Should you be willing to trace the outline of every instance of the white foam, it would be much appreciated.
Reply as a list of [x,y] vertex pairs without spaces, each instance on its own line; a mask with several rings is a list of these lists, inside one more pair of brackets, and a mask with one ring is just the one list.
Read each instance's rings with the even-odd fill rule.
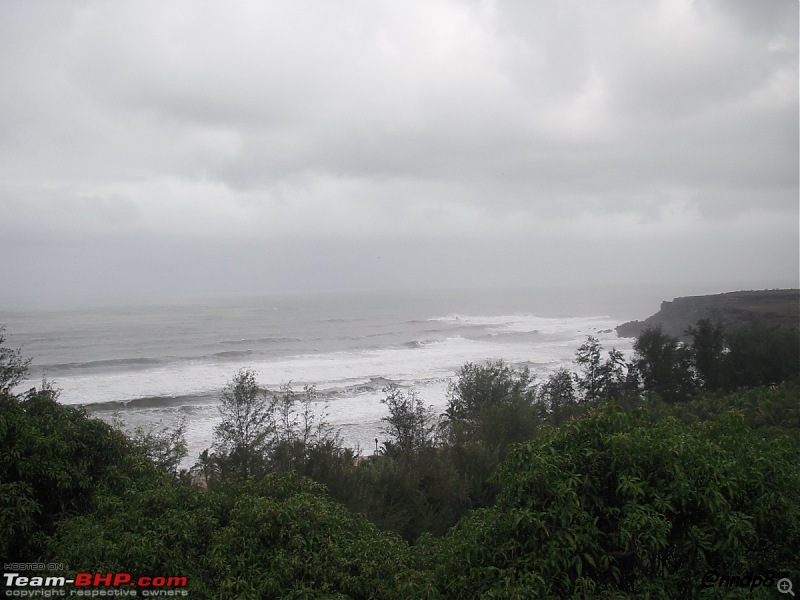
[[[382,419],[389,413],[381,400],[384,395],[374,380],[380,378],[415,388],[426,405],[432,405],[436,416],[446,409],[448,384],[463,364],[502,359],[510,364],[527,364],[540,379],[560,367],[572,369],[575,351],[589,335],[597,337],[607,350],[613,346],[627,354],[631,351],[632,340],[616,338],[611,320],[605,317],[544,318],[529,314],[490,316],[453,314],[433,320],[448,324],[462,324],[466,329],[446,328],[420,339],[389,347],[303,354],[273,358],[242,357],[243,363],[209,359],[178,361],[168,365],[114,373],[66,374],[54,382],[62,390],[61,401],[67,404],[96,404],[147,397],[217,395],[241,366],[257,370],[259,384],[273,389],[291,381],[297,391],[305,384],[314,384],[330,402],[316,405],[318,411],[328,410],[326,420],[340,433],[345,443],[370,455],[374,450],[376,438],[384,442]],[[211,446],[214,427],[220,419],[215,402],[186,400],[193,405],[187,416],[188,463],[193,463],[199,452]],[[132,426],[157,421],[172,422],[182,411],[174,405],[128,409],[120,416]],[[365,346],[372,340],[364,337]]]
[[590,335],[598,337],[606,346],[610,340],[621,350],[628,350],[629,341],[617,339],[611,332],[612,323],[604,317],[555,319],[537,317],[533,315],[485,316],[455,315],[438,319],[488,326],[496,333],[545,334],[506,341],[502,336],[474,339],[456,336],[405,346],[301,355],[279,358],[255,360],[239,364],[229,362],[187,361],[135,371],[107,373],[63,375],[55,383],[62,390],[61,401],[67,404],[89,404],[156,396],[179,396],[215,393],[222,389],[239,367],[253,368],[259,373],[258,382],[265,387],[276,387],[291,381],[298,385],[315,384],[321,389],[335,390],[357,383],[366,383],[376,376],[407,383],[450,377],[464,363],[500,359],[512,363],[527,363],[555,367],[570,363],[578,346]]
[[[502,356],[503,345],[478,342],[457,337],[435,344],[426,344],[413,348],[388,348],[373,350],[314,354],[259,361],[241,365],[258,371],[260,384],[267,387],[277,387],[291,381],[300,385],[308,383],[327,389],[368,382],[376,376],[393,380],[410,381],[446,376],[462,362]],[[196,395],[221,390],[237,369],[229,364],[209,362],[189,362],[133,372],[85,375],[68,375],[60,378],[56,383],[62,390],[61,401],[68,404],[88,404],[112,401],[125,401],[140,397]]]
[[489,331],[501,333],[534,333],[557,334],[569,332],[588,332],[611,329],[615,326],[615,322],[606,316],[555,318],[541,317],[531,314],[495,315],[468,315],[455,313],[448,315],[431,319],[430,321],[452,325],[475,326],[487,327]]

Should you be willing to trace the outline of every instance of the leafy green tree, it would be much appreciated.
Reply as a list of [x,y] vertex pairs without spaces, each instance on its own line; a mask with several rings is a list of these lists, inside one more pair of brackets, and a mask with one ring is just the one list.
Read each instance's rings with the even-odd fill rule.
[[306,386],[302,394],[296,393],[289,382],[275,392],[259,389],[252,370],[243,369],[233,378],[224,391],[220,409],[223,419],[215,430],[214,453],[203,452],[191,471],[205,483],[214,484],[222,479],[256,477],[269,472],[286,472],[294,470],[313,477],[318,477],[340,489],[342,485],[333,481],[333,473],[341,474],[345,463],[352,463],[354,453],[344,450],[340,437],[327,422],[327,413],[315,410],[318,404],[316,389],[312,386]]
[[356,450],[344,446],[340,438],[336,436],[321,441],[311,446],[305,453],[305,459],[301,466],[295,470],[299,473],[325,486],[331,495],[348,507],[354,510],[360,510],[359,496],[360,492],[357,482],[356,467],[356,462],[363,459],[358,455]]
[[255,371],[243,369],[236,374],[223,391],[219,410],[222,420],[214,429],[214,448],[217,462],[223,478],[238,477],[245,478],[262,475],[266,472],[266,456],[269,449],[270,433],[273,422],[273,415],[267,394],[257,386]]
[[382,429],[382,433],[391,439],[384,443],[384,451],[388,453],[398,452],[407,455],[433,446],[435,442],[434,435],[436,428],[435,418],[432,409],[424,404],[415,390],[411,389],[404,393],[396,384],[391,384],[383,389],[385,395],[381,402],[386,405],[389,412],[387,416],[381,417],[385,425]]
[[692,370],[691,351],[676,338],[665,333],[659,325],[642,331],[634,344],[634,364],[641,379],[645,391],[655,393],[668,402],[685,401],[694,391],[696,386]]
[[99,420],[89,418],[84,410],[58,403],[58,390],[45,380],[39,390],[34,388],[21,395],[12,394],[11,389],[25,378],[30,359],[23,359],[19,350],[10,350],[4,346],[4,328],[0,326],[0,554],[8,562],[31,561],[40,557],[47,539],[61,520],[91,511],[96,494],[102,491],[124,489],[132,480],[158,476],[141,450],[121,433]]
[[430,579],[412,569],[411,549],[394,534],[381,532],[362,515],[350,513],[326,494],[323,487],[295,473],[268,475],[260,479],[235,479],[209,491],[162,482],[143,487],[134,493],[104,498],[92,514],[64,521],[48,544],[48,553],[71,565],[90,565],[98,572],[131,572],[137,575],[168,574],[185,576],[192,598],[247,598],[251,599],[312,598],[396,599],[425,596],[425,586],[430,587]]
[[341,452],[341,439],[327,421],[327,412],[321,411],[318,415],[314,408],[318,403],[316,388],[312,386],[305,386],[302,394],[297,394],[289,383],[280,388],[278,393],[268,394],[267,398],[270,414],[268,462],[271,471],[283,472],[297,470],[305,474],[309,473],[308,464],[313,454],[319,460],[326,449],[334,461]]
[[448,442],[457,445],[483,444],[489,448],[497,449],[501,457],[511,443],[527,440],[534,436],[539,425],[536,401],[536,386],[528,368],[514,369],[500,360],[480,365],[468,363],[461,368],[455,381],[449,387],[447,408],[443,417],[443,431]]
[[626,405],[630,405],[631,401],[638,399],[638,388],[639,384],[636,372],[624,359],[623,353],[613,348],[607,352],[607,357],[600,370],[601,400],[616,400]]
[[352,510],[364,514],[380,529],[394,531],[407,541],[412,543],[425,533],[440,535],[457,522],[474,504],[469,488],[469,483],[458,470],[447,447],[426,447],[411,453],[391,451],[368,457],[358,463],[351,472],[352,481],[351,486],[356,493],[341,500]]
[[575,362],[579,368],[579,372],[575,377],[576,385],[582,393],[583,401],[589,403],[594,403],[605,400],[615,399],[620,400],[636,391],[637,383],[621,352],[613,348],[608,352],[605,361],[602,360],[602,346],[597,338],[588,335],[587,341],[578,348],[575,357]]
[[[454,469],[463,485],[467,501],[461,505],[472,508],[488,506],[494,503],[499,487],[488,478],[502,461],[511,444],[531,439],[539,431],[541,407],[537,399],[537,387],[529,370],[513,368],[502,361],[481,364],[467,363],[459,371],[457,377],[450,385],[448,391],[448,405],[441,422],[442,435],[446,444],[442,452]],[[464,493],[459,490],[453,493],[455,498]]]
[[575,379],[579,389],[583,392],[583,399],[588,402],[593,402],[598,400],[602,397],[601,388],[601,361],[602,347],[598,339],[590,335],[586,342],[580,346],[576,352],[575,361],[581,372]]
[[211,571],[217,593],[225,597],[248,598],[400,598],[417,596],[409,580],[411,563],[410,548],[394,535],[380,532],[361,515],[353,514],[325,496],[324,490],[309,481],[290,476],[271,476],[257,484],[252,484],[235,500],[225,527],[215,532],[209,552],[210,563],[220,565]]
[[727,333],[725,337],[728,350],[725,357],[726,382],[728,389],[766,385],[777,385],[786,381],[798,381],[800,377],[800,336],[797,329],[771,328],[757,324]]
[[660,418],[672,416],[686,423],[692,423],[702,421],[714,421],[732,410],[742,414],[746,424],[766,437],[770,436],[795,435],[800,434],[800,386],[796,381],[778,386],[764,386],[756,388],[743,388],[735,392],[721,393],[704,393],[696,396],[686,403],[653,405],[653,412],[658,414]]
[[724,329],[720,323],[713,324],[710,319],[700,319],[694,327],[690,326],[686,332],[692,339],[690,348],[692,359],[698,378],[698,384],[704,391],[715,391],[722,388],[723,381],[723,372],[725,349],[724,339],[725,335]]
[[46,540],[61,519],[93,512],[98,494],[121,493],[135,482],[157,480],[162,478],[143,451],[120,432],[100,420],[89,418],[84,410],[60,404],[57,400],[58,391],[46,384],[41,390],[32,390],[20,398],[0,393],[0,554],[9,562],[24,561],[29,562],[41,556]]
[[159,574],[187,577],[188,589],[193,597],[220,597],[217,590],[218,582],[206,575],[210,569],[208,557],[211,540],[229,511],[230,504],[217,493],[191,486],[177,485],[165,479],[154,481],[137,481],[124,493],[99,493],[92,512],[61,521],[55,533],[48,541],[46,551],[48,556],[55,557],[79,572],[82,565],[89,565],[98,572],[127,572],[137,576]]
[[12,349],[5,346],[6,336],[5,337],[6,326],[0,326],[0,396],[11,393],[11,390],[25,378],[31,359],[24,359],[20,349]]
[[700,597],[703,574],[709,571],[752,573],[787,570],[796,565],[796,550],[800,545],[800,472],[796,467],[798,438],[785,435],[767,439],[753,433],[739,416],[726,415],[713,422],[684,425],[671,418],[655,422],[647,411],[626,413],[610,406],[526,444],[515,446],[497,476],[503,488],[496,506],[469,514],[443,540],[427,540],[423,551],[436,569],[438,588],[446,598],[627,597]]
[[573,375],[567,370],[562,368],[549,375],[547,379],[539,388],[538,400],[543,406],[543,411],[552,424],[559,424],[578,413],[578,400],[575,388]]
[[173,481],[178,481],[186,472],[180,469],[181,463],[188,453],[188,448],[186,440],[186,418],[181,418],[175,424],[159,427],[155,425],[136,428],[132,436],[132,441],[143,449],[148,457],[158,469],[167,473]]
[[219,462],[214,454],[206,447],[199,455],[197,460],[189,471],[190,480],[202,486],[207,487],[214,484],[222,478],[220,471]]

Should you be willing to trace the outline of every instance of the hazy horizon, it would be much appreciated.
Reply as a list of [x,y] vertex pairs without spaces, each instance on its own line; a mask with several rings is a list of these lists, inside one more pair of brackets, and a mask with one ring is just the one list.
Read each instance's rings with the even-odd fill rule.
[[[590,307],[596,298],[597,310],[588,311],[595,315],[608,314],[609,298],[616,296],[622,300],[619,314],[624,313],[626,307],[635,305],[639,308],[636,318],[644,318],[657,312],[662,302],[685,296],[700,296],[752,290],[799,289],[797,283],[790,280],[772,281],[690,282],[657,282],[616,284],[612,283],[588,285],[582,283],[500,286],[404,288],[296,289],[272,290],[139,293],[106,293],[51,295],[0,294],[0,314],[32,311],[91,310],[128,307],[214,305],[233,305],[250,300],[259,299],[295,297],[300,298],[324,295],[334,298],[349,295],[355,297],[361,295],[406,295],[428,297],[446,294],[454,296],[462,293],[465,297],[485,295],[491,293],[499,296],[521,292],[534,298],[538,293],[553,297],[568,297],[575,294],[585,294],[584,304]],[[4,324],[0,317],[0,325]]]

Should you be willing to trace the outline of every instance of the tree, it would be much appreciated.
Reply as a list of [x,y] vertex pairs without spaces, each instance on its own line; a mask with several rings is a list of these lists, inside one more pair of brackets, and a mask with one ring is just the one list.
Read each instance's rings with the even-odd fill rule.
[[607,359],[603,362],[601,358],[603,349],[598,339],[590,335],[584,344],[580,346],[576,352],[575,363],[580,367],[580,373],[576,374],[575,378],[577,386],[583,393],[583,402],[593,403],[603,400],[615,399],[620,400],[631,393],[636,386],[630,368],[625,362],[623,354],[614,348],[607,352]]
[[416,586],[427,583],[425,574],[413,570],[412,549],[392,533],[381,532],[361,514],[352,513],[330,498],[323,487],[295,473],[268,475],[259,479],[233,480],[209,491],[162,482],[140,487],[100,504],[91,514],[64,522],[49,542],[44,556],[56,556],[71,567],[64,575],[71,577],[87,563],[103,573],[125,570],[137,574],[159,574],[186,577],[186,592],[198,599],[236,598],[249,599],[300,598],[338,598],[373,599],[425,598]]
[[222,420],[215,428],[213,445],[223,478],[229,476],[246,478],[263,474],[265,470],[265,459],[269,446],[273,415],[267,394],[259,388],[256,382],[256,373],[249,369],[242,369],[232,379],[223,391],[219,410]]
[[691,366],[691,351],[676,338],[665,333],[660,326],[644,329],[635,342],[634,347],[635,354],[634,363],[641,378],[645,391],[657,393],[666,402],[684,401],[691,395],[695,387]]
[[673,418],[655,420],[647,410],[624,412],[615,407],[605,407],[532,441],[514,446],[496,476],[503,488],[495,506],[469,514],[441,540],[430,543],[429,561],[437,565],[438,588],[443,597],[462,598],[646,598],[703,598],[703,574],[717,570],[732,575],[776,573],[794,568],[800,540],[800,471],[796,468],[797,436],[781,435],[769,440],[751,431],[739,415],[725,414],[714,422],[683,425]]
[[510,443],[531,439],[538,427],[538,420],[536,404],[536,386],[528,368],[514,369],[500,360],[482,365],[467,363],[460,369],[456,381],[451,384],[448,390],[448,403],[444,418],[444,429],[449,440],[458,445],[484,444],[488,447],[499,449],[501,456]]
[[341,442],[338,433],[334,431],[326,419],[327,413],[316,414],[314,407],[317,402],[317,392],[315,386],[305,386],[302,395],[295,393],[290,382],[280,387],[279,393],[268,394],[268,404],[271,417],[268,461],[270,470],[280,472],[296,470],[308,475],[309,462],[313,457],[319,461],[325,454],[334,461],[341,453]]
[[143,451],[123,434],[101,420],[88,417],[85,410],[60,404],[57,399],[58,391],[46,384],[42,389],[29,391],[19,397],[0,393],[0,554],[9,562],[24,561],[41,555],[47,538],[64,518],[94,512],[98,495],[113,493],[121,494],[133,488],[132,482],[158,481],[164,479],[147,459]]
[[392,439],[384,445],[387,451],[397,450],[406,455],[434,445],[434,439],[433,435],[436,427],[434,423],[434,416],[431,408],[425,406],[416,391],[412,389],[405,393],[395,384],[391,384],[384,389],[385,396],[381,401],[389,409],[389,415],[381,418],[386,425],[381,431]]
[[6,328],[4,325],[0,327],[0,394],[10,394],[12,389],[24,379],[32,359],[22,359],[21,349],[11,349],[4,346],[6,338],[5,333]]
[[221,409],[222,421],[215,429],[214,454],[202,453],[192,470],[207,482],[218,479],[243,478],[263,475],[268,472],[286,472],[295,470],[308,475],[322,475],[342,461],[345,455],[338,432],[334,432],[326,419],[326,413],[317,414],[313,406],[318,402],[315,386],[306,386],[301,396],[292,389],[291,382],[284,385],[276,392],[258,389],[254,371],[242,368],[223,391]]
[[181,462],[187,455],[188,449],[185,435],[186,431],[186,418],[182,418],[170,426],[157,427],[156,425],[136,428],[133,434],[133,442],[142,448],[146,454],[158,469],[167,473],[174,482],[180,479],[183,473],[180,468]]
[[219,463],[215,455],[211,453],[208,448],[200,453],[197,460],[190,470],[190,475],[194,478],[200,478],[192,480],[200,482],[202,486],[207,487],[217,481],[220,477]]
[[635,372],[625,360],[623,353],[613,348],[608,351],[606,360],[600,368],[600,383],[601,399],[606,400],[616,399],[621,402],[629,400],[631,396],[638,395],[638,381]]
[[721,323],[713,324],[710,319],[702,319],[696,322],[696,326],[687,328],[686,333],[692,338],[691,350],[694,367],[698,378],[698,383],[701,388],[708,391],[715,391],[721,388],[723,383],[722,379],[725,348],[724,338],[725,334]]
[[553,424],[559,424],[574,414],[577,407],[577,396],[574,387],[572,374],[566,369],[562,368],[552,373],[539,389],[539,400],[544,404],[544,410]]
[[575,358],[575,362],[581,370],[581,374],[576,376],[576,382],[580,390],[582,390],[584,401],[593,402],[599,399],[601,395],[600,391],[601,387],[601,355],[602,347],[598,339],[590,335],[586,342],[580,346],[576,352]]
[[754,324],[729,333],[725,337],[728,350],[725,357],[726,386],[731,389],[764,385],[776,385],[786,381],[797,381],[800,377],[800,337],[797,329],[773,328],[758,324]]

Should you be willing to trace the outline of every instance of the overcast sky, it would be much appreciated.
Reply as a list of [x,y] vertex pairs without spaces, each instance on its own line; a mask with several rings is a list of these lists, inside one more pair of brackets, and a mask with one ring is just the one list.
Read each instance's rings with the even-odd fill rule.
[[227,292],[303,289],[482,286],[655,281],[749,282],[756,287],[798,285],[798,4],[796,0],[503,0],[177,1],[0,1],[0,295],[40,295]]

